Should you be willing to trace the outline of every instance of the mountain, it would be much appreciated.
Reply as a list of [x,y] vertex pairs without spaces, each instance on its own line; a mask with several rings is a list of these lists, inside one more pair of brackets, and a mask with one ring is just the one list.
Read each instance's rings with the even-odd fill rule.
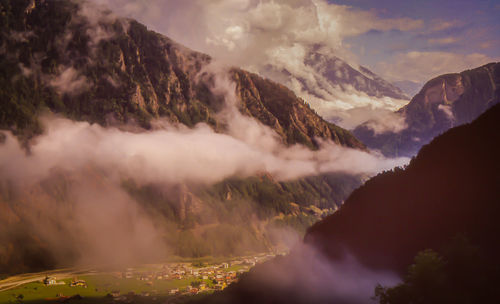
[[[284,86],[238,68],[225,69],[212,65],[211,57],[190,50],[132,20],[119,18],[84,1],[61,1],[18,0],[0,2],[0,129],[11,132],[16,136],[0,132],[0,152],[14,164],[24,157],[31,160],[37,143],[46,136],[47,127],[41,119],[51,112],[74,121],[90,122],[91,133],[122,130],[128,135],[152,133],[165,121],[181,130],[196,130],[196,124],[205,123],[217,134],[229,134],[227,109],[233,106],[244,116],[240,117],[229,111],[230,117],[247,118],[271,129],[282,144],[312,151],[319,147],[318,140],[329,140],[345,147],[366,150],[365,146],[347,131],[322,119],[305,102]],[[353,189],[362,182],[359,176],[335,173],[283,181],[263,172],[250,176],[239,174],[212,184],[189,182],[160,183],[141,180],[141,176],[117,176],[115,169],[104,169],[92,163],[77,170],[55,168],[35,182],[29,181],[13,182],[4,167],[0,180],[0,273],[15,273],[47,269],[69,265],[86,258],[112,256],[115,262],[119,261],[118,253],[146,260],[152,257],[143,255],[197,257],[207,255],[233,255],[268,250],[281,242],[279,234],[292,230],[304,233],[308,226],[335,210]],[[53,159],[42,159],[21,171],[35,172]],[[8,154],[9,149],[19,149],[15,140],[21,141],[23,156]],[[75,155],[68,163],[79,162]],[[115,250],[109,255],[110,243]]]
[[296,94],[307,99],[318,112],[329,121],[342,121],[347,118],[343,112],[350,109],[369,106],[379,108],[394,110],[394,106],[405,104],[409,97],[400,89],[382,78],[363,66],[355,67],[338,57],[329,50],[316,46],[307,50],[303,60],[300,64],[301,68],[297,69],[294,64],[281,66],[269,64],[258,72],[293,89]]
[[498,187],[500,183],[500,164],[498,156],[500,151],[498,128],[500,120],[500,105],[495,105],[473,122],[450,130],[423,147],[418,154],[405,169],[398,168],[378,175],[353,192],[339,211],[326,219],[310,228],[305,238],[306,242],[315,243],[332,257],[341,255],[342,247],[355,256],[363,263],[371,267],[404,271],[418,251],[430,248],[440,251],[443,245],[457,235],[465,235],[476,245],[484,249],[490,259],[496,257],[500,250],[498,235],[499,228],[497,219],[500,214],[498,199]]
[[406,99],[407,97],[400,89],[386,81],[365,67],[361,66],[356,69],[340,58],[330,53],[326,53],[319,48],[312,48],[305,57],[304,66],[314,71],[314,85],[309,85],[308,80],[294,74],[285,68],[278,70],[271,65],[268,66],[267,72],[273,75],[273,73],[281,73],[285,78],[298,80],[303,86],[303,90],[309,94],[321,98],[325,99],[329,96],[321,93],[321,91],[334,93],[336,88],[345,91],[352,89],[365,93],[369,96],[374,97],[383,97],[385,96],[397,99]]
[[[210,79],[199,82],[196,76],[212,61],[209,56],[192,51],[163,36],[148,30],[145,26],[135,21],[116,18],[109,12],[98,12],[84,2],[58,1],[33,1],[24,0],[2,2],[2,79],[2,100],[7,100],[0,108],[0,127],[29,135],[41,132],[37,117],[44,107],[77,120],[84,120],[105,125],[134,122],[146,129],[150,128],[150,121],[161,116],[171,122],[192,126],[203,121],[217,130],[223,130],[222,124],[215,115],[224,105],[220,97],[210,91]],[[337,143],[351,147],[363,148],[362,144],[349,133],[323,120],[310,109],[306,103],[285,87],[238,69],[232,69],[228,76],[236,82],[238,94],[242,101],[240,111],[256,119],[275,130],[286,144],[298,143],[317,148],[316,137],[330,139]],[[281,101],[279,108],[275,101]]]
[[[376,285],[388,280],[394,284],[401,280],[393,274],[403,274],[419,251],[431,249],[441,253],[449,250],[448,245],[457,237],[467,239],[480,250],[462,252],[462,257],[475,256],[494,273],[498,273],[498,256],[500,250],[498,218],[500,214],[498,188],[500,184],[500,150],[498,129],[500,121],[500,105],[495,105],[473,122],[451,129],[425,146],[406,168],[399,168],[379,174],[354,191],[338,211],[308,229],[303,245],[293,249],[289,255],[278,258],[255,267],[237,283],[230,286],[224,291],[193,303],[371,303]],[[439,285],[443,278],[429,279],[429,274],[439,273],[428,260],[420,259],[419,268],[413,267],[408,277],[421,282],[416,287],[420,295]],[[451,280],[463,278],[462,273],[477,273],[481,271],[468,268],[478,262],[457,259],[453,261],[457,277]],[[492,277],[486,283],[495,290],[499,277]],[[482,286],[463,286],[467,290],[472,287],[480,291]],[[399,293],[389,294],[397,302]],[[446,290],[453,295],[456,290]]]
[[457,74],[449,74],[440,76],[427,82],[418,94],[409,103],[394,114],[404,120],[407,128],[399,132],[376,132],[369,122],[356,128],[353,133],[370,148],[380,150],[387,156],[412,156],[424,145],[435,137],[452,127],[471,122],[490,107],[500,101],[500,63],[491,63],[484,66]]

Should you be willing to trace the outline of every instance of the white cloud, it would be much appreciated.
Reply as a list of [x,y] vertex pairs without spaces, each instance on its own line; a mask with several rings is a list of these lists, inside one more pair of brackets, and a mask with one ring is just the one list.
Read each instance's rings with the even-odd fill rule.
[[342,46],[344,38],[357,35],[372,29],[383,30],[399,29],[403,31],[412,30],[423,26],[423,21],[405,18],[385,19],[379,18],[373,11],[365,11],[346,6],[331,4],[323,0],[263,0],[259,1],[241,0],[219,0],[215,1],[193,0],[178,1],[168,0],[138,1],[94,0],[94,2],[108,5],[119,14],[136,18],[153,29],[165,34],[177,41],[197,50],[207,53],[230,64],[246,67],[269,63],[268,56],[281,48],[291,48],[297,45],[306,47],[317,44],[325,45],[338,52],[347,52]]
[[[365,117],[366,123],[363,125],[372,130],[377,134],[388,132],[398,133],[407,128],[406,117],[404,114],[394,112],[382,109],[373,109],[368,107],[366,108],[361,108],[355,109],[353,114],[356,116]],[[365,114],[366,111],[369,114]]]
[[[322,88],[317,88],[316,92],[322,93],[322,97],[314,96],[304,90],[302,84],[297,81],[292,81],[290,87],[301,96],[325,119],[332,121],[346,129],[352,129],[364,122],[379,118],[380,114],[395,111],[408,103],[408,100],[398,99],[387,97],[376,97],[370,96],[353,88],[348,88],[345,91],[335,86],[323,83]],[[308,83],[314,87],[314,82]]]
[[59,92],[73,94],[78,93],[87,88],[90,84],[87,78],[72,67],[65,67],[67,68],[62,68],[59,74],[54,76],[50,75],[45,76],[48,80],[49,85],[57,89]]
[[234,175],[247,176],[262,172],[268,172],[280,179],[289,179],[329,172],[344,172],[356,174],[373,174],[406,162],[406,159],[389,160],[379,156],[361,151],[342,147],[329,142],[324,142],[319,151],[312,151],[302,146],[285,147],[280,144],[273,131],[249,118],[242,116],[230,123],[230,135],[216,133],[205,125],[199,125],[193,129],[171,127],[143,133],[133,133],[111,128],[107,129],[84,122],[75,122],[62,118],[46,120],[45,125],[47,133],[37,138],[30,148],[31,154],[26,156],[19,143],[10,135],[0,149],[0,165],[2,176],[33,182],[46,178],[54,169],[79,170],[91,165],[116,174],[121,177],[130,177],[145,183],[167,183],[171,184],[191,182],[212,184]]
[[[344,251],[343,257],[334,260],[324,255],[321,251],[309,244],[299,243],[288,256],[275,260],[264,267],[258,266],[249,275],[246,284],[255,284],[255,286],[265,286],[266,290],[287,291],[286,295],[281,294],[282,298],[292,298],[301,303],[357,303],[364,304],[375,303],[372,299],[375,287],[379,284],[386,286],[393,286],[402,280],[396,274],[389,271],[374,271],[363,266],[351,255]],[[229,298],[228,302],[238,302],[237,298],[233,299]]]
[[457,42],[461,40],[460,39],[455,37],[444,37],[442,38],[432,38],[428,40],[429,43],[435,45],[443,45],[452,44]]
[[175,183],[194,182],[211,184],[234,175],[250,176],[260,172],[267,172],[281,179],[289,179],[329,172],[345,172],[355,174],[372,174],[405,163],[407,159],[386,159],[380,156],[362,151],[339,146],[329,141],[323,142],[319,151],[312,151],[302,145],[287,147],[282,144],[277,134],[273,130],[250,117],[242,115],[237,108],[238,99],[235,94],[235,84],[229,80],[227,70],[209,66],[206,71],[214,74],[215,84],[213,91],[225,98],[226,108],[219,114],[219,118],[227,124],[227,134],[215,133],[208,125],[200,124],[191,129],[181,126],[172,126],[165,123],[156,123],[157,129],[149,132],[135,133],[112,128],[105,128],[85,122],[75,122],[60,118],[46,118],[44,122],[46,133],[36,138],[30,147],[31,155],[25,155],[16,140],[10,134],[6,143],[0,147],[0,164],[3,174],[25,180],[41,180],[55,168],[62,168],[68,170],[77,170],[91,164],[120,175],[136,178],[146,183],[157,182]]
[[462,24],[460,21],[456,20],[445,20],[435,19],[437,20],[433,20],[431,26],[430,24],[430,28],[429,32],[438,32],[447,30],[457,26],[463,25]]
[[438,107],[438,109],[444,113],[450,121],[454,121],[455,119],[455,115],[454,117],[452,106],[450,105],[439,104]]
[[[331,4],[324,0],[219,0],[215,1],[195,0],[176,1],[172,0],[160,0],[144,1],[92,0],[95,2],[108,5],[119,14],[136,18],[150,27],[191,48],[204,52],[229,65],[241,67],[268,77],[291,88],[313,106],[320,115],[329,116],[334,111],[345,118],[339,124],[347,128],[353,126],[354,122],[345,120],[349,117],[343,111],[357,107],[369,106],[393,110],[399,108],[408,101],[373,98],[352,88],[341,87],[328,80],[305,62],[311,52],[320,49],[323,54],[340,57],[356,68],[358,60],[344,41],[347,37],[355,36],[373,29],[384,31],[395,29],[403,31],[415,30],[424,26],[423,21],[406,18],[379,18],[374,11],[366,11],[342,5]],[[313,89],[315,97],[310,95],[308,91]],[[304,89],[303,81],[307,84],[308,89]]]

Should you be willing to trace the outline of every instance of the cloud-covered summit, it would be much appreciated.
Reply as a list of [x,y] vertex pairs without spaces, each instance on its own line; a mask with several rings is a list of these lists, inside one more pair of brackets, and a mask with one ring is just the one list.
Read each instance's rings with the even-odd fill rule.
[[[406,104],[409,98],[404,98],[396,88],[390,87],[387,82],[376,80],[376,86],[369,84],[375,80],[365,73],[361,66],[366,66],[387,80],[403,84],[410,96],[419,90],[425,81],[442,74],[461,71],[494,61],[498,58],[494,50],[500,46],[495,30],[499,25],[492,17],[496,8],[483,1],[463,3],[450,7],[450,3],[412,3],[389,0],[378,2],[369,1],[317,0],[271,1],[267,0],[209,1],[192,0],[182,1],[164,0],[142,1],[92,0],[98,3],[106,5],[119,14],[139,19],[153,29],[165,34],[190,47],[208,54],[231,65],[240,66],[285,84],[306,100],[324,117],[336,121],[346,128],[351,128],[371,118],[368,109],[394,111]],[[340,67],[328,64],[335,78],[325,76],[309,59],[318,56],[326,57],[328,61],[342,62]],[[474,37],[474,43],[465,43],[463,36]],[[353,70],[351,74],[345,72],[342,65],[346,65]],[[364,113],[357,117],[352,113]]]

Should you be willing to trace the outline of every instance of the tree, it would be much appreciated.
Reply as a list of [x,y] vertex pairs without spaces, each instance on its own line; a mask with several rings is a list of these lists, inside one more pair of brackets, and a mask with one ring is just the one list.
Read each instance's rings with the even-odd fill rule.
[[445,267],[445,263],[442,258],[433,250],[426,250],[419,253],[415,259],[415,263],[409,267],[407,276],[402,283],[392,288],[385,288],[379,285],[375,290],[375,295],[379,300],[380,304],[419,303],[442,303],[442,292],[446,280]]
[[375,298],[382,304],[415,304],[452,303],[456,304],[489,303],[500,303],[500,295],[497,290],[500,283],[500,264],[484,258],[479,248],[473,246],[465,236],[458,236],[444,248],[442,256],[432,250],[426,250],[418,253],[415,259],[415,263],[408,268],[408,272],[403,282],[397,286],[388,288],[378,285],[375,290]]

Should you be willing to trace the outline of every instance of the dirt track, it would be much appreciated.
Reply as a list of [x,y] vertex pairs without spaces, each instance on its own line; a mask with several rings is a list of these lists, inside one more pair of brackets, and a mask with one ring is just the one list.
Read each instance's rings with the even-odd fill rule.
[[60,270],[56,270],[37,273],[25,274],[10,277],[4,280],[0,280],[0,292],[14,288],[21,285],[29,283],[43,280],[47,275],[55,277],[59,280],[69,278],[77,274],[82,275],[86,274],[86,271],[79,270],[73,269],[64,269]]

